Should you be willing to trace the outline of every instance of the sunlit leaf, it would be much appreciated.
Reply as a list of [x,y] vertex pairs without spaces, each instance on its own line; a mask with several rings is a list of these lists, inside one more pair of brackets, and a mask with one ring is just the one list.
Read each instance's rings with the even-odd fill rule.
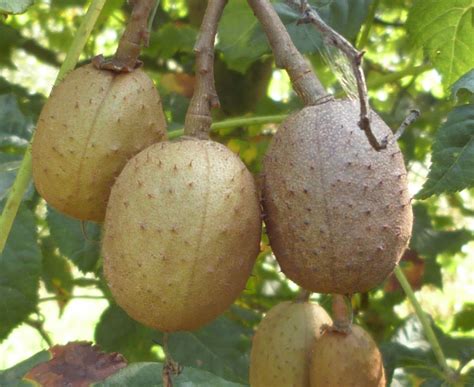
[[24,12],[32,5],[34,0],[0,0],[0,15],[1,13],[12,14],[19,14]]
[[417,45],[424,48],[437,69],[442,73],[444,85],[449,86],[461,76],[472,68],[474,55],[473,22],[474,3],[470,0],[454,0],[450,1],[428,0],[415,0],[411,7],[407,24],[408,31],[413,42]]

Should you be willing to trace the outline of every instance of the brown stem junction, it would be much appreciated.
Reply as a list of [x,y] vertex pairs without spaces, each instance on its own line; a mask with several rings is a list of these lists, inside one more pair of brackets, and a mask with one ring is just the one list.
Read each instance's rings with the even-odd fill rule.
[[360,105],[360,118],[358,125],[365,133],[371,146],[377,151],[387,148],[388,140],[386,137],[379,142],[373,133],[370,124],[370,108],[368,98],[367,88],[364,74],[361,66],[362,62],[362,58],[365,52],[356,50],[350,42],[324,22],[316,11],[309,5],[307,0],[287,0],[290,6],[298,9],[303,14],[298,23],[303,24],[309,23],[313,24],[322,35],[326,44],[330,44],[344,53],[349,60],[356,80]]
[[353,316],[351,298],[347,296],[336,294],[332,294],[332,309],[333,325],[329,326],[325,325],[321,329],[342,334],[349,334],[351,331]]
[[291,38],[269,0],[247,0],[250,6],[259,20],[266,35],[274,55],[276,64],[279,68],[283,68],[287,71],[292,83],[294,89],[305,105],[310,106],[319,104],[333,98],[325,90],[310,65],[294,45]]
[[218,24],[227,0],[209,0],[207,6],[200,29],[199,35],[194,48],[196,55],[196,82],[193,96],[186,114],[184,132],[185,135],[201,139],[208,139],[210,129],[212,122],[211,109],[219,107],[219,99],[215,88],[214,75],[214,45]]
[[148,21],[151,11],[155,8],[156,0],[128,0],[133,7],[129,21],[123,34],[120,40],[119,45],[115,54],[112,58],[106,60],[101,54],[92,59],[92,62],[96,68],[108,70],[116,72],[131,72],[143,63],[138,59],[142,46],[147,46],[149,40]]
[[168,342],[169,334],[164,332],[163,339],[163,343],[162,347],[165,354],[165,361],[163,366],[162,377],[163,387],[173,387],[172,376],[179,375],[182,371],[182,367],[178,362],[174,361],[169,351],[168,346]]

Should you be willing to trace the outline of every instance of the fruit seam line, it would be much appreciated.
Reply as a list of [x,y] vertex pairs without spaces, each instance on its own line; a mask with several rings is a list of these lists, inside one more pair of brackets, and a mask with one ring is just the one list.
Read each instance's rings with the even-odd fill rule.
[[[28,146],[14,182],[12,186],[0,219],[0,255],[3,251],[9,234],[24,194],[31,180],[32,175],[31,158],[31,142]],[[84,17],[83,21],[78,30],[56,78],[55,85],[70,71],[75,67],[79,59],[81,53],[107,0],[93,0]]]

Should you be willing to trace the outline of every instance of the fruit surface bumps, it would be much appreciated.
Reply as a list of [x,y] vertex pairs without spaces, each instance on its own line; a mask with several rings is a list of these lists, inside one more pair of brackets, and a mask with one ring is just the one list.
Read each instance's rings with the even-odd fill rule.
[[[334,101],[306,108],[287,118],[275,135],[264,163],[265,179],[263,192],[265,220],[273,251],[284,273],[303,288],[316,292],[346,294],[367,291],[382,282],[398,262],[409,240],[412,226],[412,212],[403,157],[397,144],[389,144],[387,149],[377,152],[370,145],[364,133],[358,126],[359,107],[356,103],[345,101]],[[372,129],[379,140],[392,133],[384,122],[372,111]]]
[[111,186],[128,159],[146,147],[165,138],[166,134],[166,125],[159,95],[151,79],[140,68],[131,73],[121,74],[96,69],[89,64],[72,71],[53,91],[41,113],[32,146],[33,174],[36,188],[46,201],[61,212],[82,220],[103,221]]
[[239,158],[224,146],[215,142],[190,139],[179,141],[154,144],[130,160],[114,184],[107,209],[103,242],[104,272],[115,300],[132,318],[148,326],[167,332],[196,329],[211,321],[229,307],[244,288],[258,254],[261,234],[261,219],[259,201],[253,177]]
[[324,334],[319,340],[313,343],[313,349],[311,355],[310,377],[311,387],[339,387],[343,386],[360,387],[383,387],[386,385],[382,357],[375,343],[368,333],[358,326],[352,326],[352,332],[347,335],[335,332],[327,331]]
[[324,324],[331,325],[331,319],[324,309],[316,304],[308,302],[282,302],[270,310],[261,322],[253,339],[250,364],[250,387],[309,387],[309,376],[310,354],[314,340],[320,337],[321,326]]

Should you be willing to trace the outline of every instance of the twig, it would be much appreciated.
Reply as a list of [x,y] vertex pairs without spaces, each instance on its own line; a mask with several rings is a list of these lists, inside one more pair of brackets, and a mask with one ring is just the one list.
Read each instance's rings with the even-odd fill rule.
[[444,371],[448,381],[452,381],[455,377],[455,373],[448,365],[445,356],[428,319],[421,306],[418,302],[412,289],[403,272],[398,264],[393,271],[413,307],[420,322],[422,324],[425,335],[429,342],[439,364]]
[[165,362],[163,366],[162,376],[163,386],[166,387],[173,387],[172,378],[173,376],[178,375],[182,372],[183,367],[173,360],[168,348],[168,342],[169,334],[164,332],[163,337],[163,343],[162,347],[165,354]]
[[384,138],[379,142],[371,130],[370,121],[370,108],[368,98],[367,88],[364,74],[361,67],[362,59],[365,52],[356,50],[349,41],[330,27],[323,21],[315,10],[308,4],[307,0],[286,0],[291,6],[301,11],[303,17],[297,22],[300,24],[311,23],[318,29],[324,38],[325,42],[337,48],[344,53],[351,63],[351,67],[355,77],[357,84],[360,106],[360,118],[358,125],[365,133],[371,146],[377,151],[387,148],[388,139]]
[[332,294],[332,308],[333,326],[329,328],[332,331],[347,334],[351,332],[352,321],[353,319],[352,303],[350,297],[336,294]]
[[[215,130],[227,128],[233,128],[242,126],[259,125],[270,123],[280,123],[289,115],[285,114],[279,115],[262,116],[248,117],[239,117],[228,119],[218,122],[212,123],[210,130]],[[179,137],[184,134],[184,129],[176,129],[168,132],[168,139],[171,140]]]
[[307,106],[316,105],[333,98],[325,90],[309,64],[294,45],[286,29],[271,4],[268,0],[247,0],[250,6],[259,20],[266,34],[274,55],[276,64],[279,68],[283,68],[287,71],[292,83],[294,89],[303,102]]
[[129,21],[123,34],[120,40],[119,45],[115,54],[112,58],[107,60],[101,55],[94,57],[92,62],[96,68],[108,70],[116,72],[131,72],[142,64],[138,59],[142,45],[147,46],[149,38],[148,21],[150,14],[155,7],[157,0],[132,0],[129,2],[133,5],[133,9]]
[[390,141],[390,143],[396,142],[403,134],[406,128],[416,121],[420,115],[420,111],[415,109],[413,109],[404,120],[399,127]]
[[47,344],[49,348],[53,346],[53,342],[50,336],[46,331],[44,328],[44,321],[40,320],[35,320],[30,318],[25,321],[25,323],[36,330]]
[[[79,295],[75,296],[71,296],[70,298],[71,300],[76,299],[81,299],[100,300],[98,299],[103,300],[108,299],[104,296],[100,296],[84,295]],[[61,300],[61,297],[55,296],[48,296],[50,297],[45,297],[38,300],[38,303],[46,302],[51,301],[56,301]]]
[[[0,253],[2,253],[22,199],[25,192],[31,180],[32,173],[31,166],[31,140],[30,144],[26,150],[22,163],[19,169],[14,183],[11,189],[0,219]],[[94,0],[90,6],[81,24],[69,49],[65,59],[58,73],[55,84],[62,80],[66,74],[74,68],[98,18],[106,0]]]
[[194,48],[196,55],[196,82],[193,96],[186,114],[184,131],[185,135],[203,139],[209,138],[209,133],[212,122],[211,109],[219,107],[219,99],[215,88],[214,75],[214,46],[218,23],[228,0],[209,0],[203,19],[197,41]]

